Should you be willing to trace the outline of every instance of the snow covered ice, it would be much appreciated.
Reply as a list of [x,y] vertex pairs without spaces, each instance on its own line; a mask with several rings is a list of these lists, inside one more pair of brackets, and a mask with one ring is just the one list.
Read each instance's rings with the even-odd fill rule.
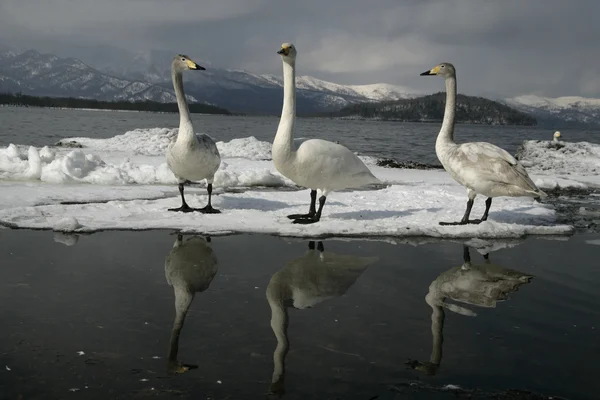
[[544,188],[567,187],[585,188],[589,186],[600,186],[600,145],[587,142],[565,142],[561,141],[557,143],[548,141],[527,140],[517,153],[523,164],[531,174],[539,177],[538,181]]
[[[317,224],[306,226],[292,224],[285,215],[307,211],[309,202],[308,190],[301,190],[275,170],[271,160],[271,144],[251,137],[217,143],[223,162],[215,177],[213,204],[223,212],[219,215],[169,213],[166,208],[178,206],[179,201],[175,178],[166,165],[165,149],[177,133],[177,129],[138,129],[108,139],[76,138],[63,139],[62,143],[75,142],[81,149],[62,146],[38,148],[12,144],[0,150],[0,223],[12,227],[50,229],[60,232],[90,232],[109,229],[171,229],[209,234],[242,233],[262,233],[295,236],[417,236],[471,238],[514,238],[532,234],[567,234],[573,231],[572,226],[557,224],[554,207],[528,198],[498,198],[494,200],[489,220],[479,225],[441,226],[437,222],[458,220],[464,212],[466,197],[464,188],[455,182],[443,170],[409,170],[378,167],[374,158],[360,156],[387,187],[334,193],[328,197],[322,220]],[[567,143],[561,148],[548,147],[548,142],[527,141],[520,157],[537,185],[544,189],[600,187],[597,168],[600,161],[600,146],[589,143]],[[188,203],[193,207],[206,204],[206,193],[202,183],[186,189]],[[484,210],[483,197],[476,200],[472,215],[479,216]]]

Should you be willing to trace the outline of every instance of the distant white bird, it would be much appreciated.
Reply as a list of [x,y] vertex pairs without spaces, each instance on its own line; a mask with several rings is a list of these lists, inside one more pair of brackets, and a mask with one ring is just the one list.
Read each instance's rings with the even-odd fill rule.
[[[311,139],[304,142],[295,148],[293,135],[296,111],[295,80],[295,64],[297,51],[294,45],[285,42],[277,53],[281,55],[283,63],[284,97],[281,118],[272,148],[272,156],[275,167],[283,175],[298,185],[311,189],[310,195],[311,201],[308,214],[294,214],[288,216],[294,223],[305,224],[317,223],[320,219],[327,195],[331,192],[348,188],[356,188],[375,183],[381,183],[358,157],[347,148],[339,144],[320,139]],[[319,199],[319,207],[316,211],[317,189],[321,190],[322,195]]]
[[494,308],[497,302],[507,300],[508,294],[518,291],[521,286],[529,283],[534,276],[489,263],[489,254],[484,255],[485,264],[472,264],[468,247],[463,245],[463,265],[451,269],[439,275],[431,284],[425,299],[428,305],[432,308],[431,325],[433,344],[430,361],[422,362],[413,359],[407,363],[414,369],[424,372],[430,375],[435,375],[441,363],[442,356],[443,330],[445,315],[444,309],[465,316],[473,317],[478,315],[466,307],[446,301],[448,299],[465,304],[473,305],[488,308]]
[[284,268],[274,274],[269,283],[265,293],[271,309],[271,327],[277,339],[277,346],[273,354],[274,362],[274,368],[270,392],[278,394],[282,393],[284,389],[285,367],[285,359],[289,346],[287,334],[288,322],[288,308],[303,309],[310,308],[326,300],[339,297],[346,293],[366,269],[370,265],[377,261],[378,257],[360,257],[352,255],[343,255],[325,251],[322,242],[318,242],[315,251],[315,241],[310,241],[308,251],[302,256],[287,263]]
[[[180,117],[180,123],[176,141],[168,146],[166,154],[168,166],[178,180],[182,203],[181,207],[169,209],[169,211],[191,212],[196,211],[204,213],[221,213],[211,205],[212,185],[215,174],[219,167],[221,160],[219,152],[213,140],[206,134],[195,134],[183,88],[183,70],[206,70],[185,55],[179,54],[173,60],[171,68],[173,84],[177,100]],[[207,181],[208,203],[205,207],[198,209],[189,207],[184,198],[184,184],[189,181],[199,181],[204,179]]]
[[559,142],[559,137],[560,139],[561,135],[560,131],[556,131],[555,133],[554,131],[553,137],[553,141],[555,142]]
[[172,249],[165,259],[165,276],[168,284],[173,287],[175,298],[175,316],[170,341],[168,356],[168,370],[172,373],[182,373],[196,366],[178,362],[178,352],[179,338],[187,313],[196,293],[207,290],[218,270],[217,258],[210,244],[210,238],[205,238],[194,236],[183,242],[183,235],[178,235]]
[[[446,171],[451,175],[453,179],[467,188],[468,201],[465,214],[460,222],[440,222],[440,225],[448,225],[477,224],[487,220],[493,197],[503,196],[545,198],[547,195],[535,185],[528,175],[524,167],[512,156],[504,150],[492,144],[485,142],[475,142],[459,144],[455,143],[453,137],[455,123],[456,101],[456,74],[455,67],[449,63],[442,63],[428,71],[421,73],[421,76],[428,75],[439,75],[445,78],[446,90],[446,101],[443,122],[437,138],[435,148],[437,156]],[[476,194],[487,195],[485,212],[480,220],[469,220],[470,214]]]

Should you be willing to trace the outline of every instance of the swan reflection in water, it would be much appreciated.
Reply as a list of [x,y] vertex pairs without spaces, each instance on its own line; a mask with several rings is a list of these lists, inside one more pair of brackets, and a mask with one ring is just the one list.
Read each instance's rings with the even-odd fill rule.
[[179,234],[171,250],[165,260],[165,275],[168,284],[173,287],[175,298],[175,318],[172,329],[168,354],[168,371],[172,373],[183,373],[197,366],[182,363],[178,361],[178,351],[179,337],[188,311],[196,293],[206,291],[217,272],[217,259],[213,250],[210,245],[211,239],[198,236],[192,236],[183,242],[183,235]]
[[325,251],[323,243],[319,240],[315,250],[315,241],[309,241],[309,250],[301,257],[291,261],[273,275],[265,293],[271,309],[271,326],[277,340],[277,346],[274,352],[274,368],[270,390],[270,394],[284,394],[285,360],[289,347],[287,331],[288,325],[288,308],[304,309],[312,307],[325,300],[342,296],[356,281],[369,265],[377,261],[378,257],[360,257],[352,255],[344,255]]
[[442,357],[443,329],[445,314],[444,309],[466,316],[475,317],[476,313],[467,308],[451,303],[447,303],[445,299],[451,299],[458,302],[488,308],[494,308],[497,302],[509,299],[508,294],[518,291],[520,286],[529,283],[534,276],[493,264],[489,260],[489,253],[484,255],[484,264],[472,264],[468,246],[463,245],[463,254],[464,264],[442,273],[431,284],[425,299],[432,309],[432,322],[431,327],[433,339],[433,346],[430,361],[422,362],[415,360],[410,360],[407,364],[414,369],[424,372],[429,375],[435,375],[440,365]]

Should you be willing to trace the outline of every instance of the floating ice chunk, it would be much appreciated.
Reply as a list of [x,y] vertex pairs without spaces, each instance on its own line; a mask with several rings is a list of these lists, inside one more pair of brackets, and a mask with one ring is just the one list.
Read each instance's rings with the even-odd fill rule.
[[47,146],[45,146],[39,151],[39,155],[40,157],[42,162],[47,163],[49,163],[55,159],[56,153]]
[[220,141],[216,143],[219,151],[222,158],[244,158],[252,160],[271,160],[271,143],[258,140],[252,136],[251,137],[232,139],[231,141],[227,142]]
[[79,223],[79,221],[75,218],[71,216],[68,216],[63,218],[59,219],[53,227],[54,232],[55,231],[59,231],[66,232],[73,231],[77,229],[81,226]]
[[38,180],[40,179],[42,170],[42,162],[39,153],[35,147],[30,146],[28,150],[28,168],[25,173],[26,179]]
[[69,234],[61,232],[54,232],[53,236],[53,240],[57,243],[60,243],[70,247],[76,245],[78,241],[79,237],[79,235],[73,234]]
[[450,384],[448,384],[444,386],[441,388],[444,390],[462,390],[462,388],[458,385]]
[[[213,205],[223,212],[217,215],[191,214],[175,214],[166,210],[179,202],[175,189],[171,198],[151,200],[115,201],[104,203],[65,205],[58,204],[30,207],[17,207],[0,210],[0,221],[9,226],[54,229],[68,216],[77,221],[85,221],[77,232],[91,232],[108,229],[173,229],[215,235],[229,233],[261,233],[288,236],[314,237],[318,235],[411,237],[424,236],[439,238],[520,238],[526,235],[571,234],[574,227],[556,223],[556,211],[551,206],[526,198],[499,198],[495,201],[488,220],[478,225],[440,226],[437,221],[452,221],[460,218],[464,212],[464,188],[457,186],[422,185],[396,185],[379,190],[338,192],[329,197],[321,222],[309,226],[292,224],[286,215],[306,211],[309,200],[308,191],[248,191],[241,193],[224,193],[213,197]],[[205,191],[189,190],[186,200],[192,207],[207,204]],[[473,215],[483,214],[484,202],[475,202]]]
[[24,158],[20,158],[22,157],[19,150],[18,149],[15,145],[11,143],[7,148],[6,151],[6,156],[12,158],[26,159],[23,157]]

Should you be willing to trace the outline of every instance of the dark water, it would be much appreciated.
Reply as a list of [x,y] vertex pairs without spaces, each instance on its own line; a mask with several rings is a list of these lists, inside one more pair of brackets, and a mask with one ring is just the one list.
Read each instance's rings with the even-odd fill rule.
[[[40,146],[53,144],[62,138],[75,137],[109,138],[137,128],[178,127],[178,114],[168,114],[133,112],[120,112],[0,107],[0,147],[11,143]],[[416,161],[429,164],[439,164],[433,149],[440,124],[401,123],[395,122],[352,121],[298,118],[295,137],[320,138],[337,141],[362,154],[402,161]],[[275,135],[279,119],[275,117],[238,117],[192,114],[196,131],[208,133],[217,140],[229,141],[234,138],[254,136],[258,139],[271,142]],[[514,154],[524,140],[551,140],[554,130],[531,127],[517,127],[457,125],[455,137],[457,142],[474,141],[486,141],[496,144]],[[600,130],[560,129],[563,139],[567,141],[584,141],[600,143]]]
[[[471,266],[463,270],[451,269],[463,265],[463,245],[454,241],[417,245],[367,241],[328,240],[308,253],[309,242],[257,235],[213,237],[209,245],[200,237],[171,253],[167,273],[183,305],[187,291],[198,291],[185,320],[178,345],[178,360],[198,367],[178,376],[167,373],[167,358],[175,313],[174,293],[165,276],[165,260],[178,237],[162,231],[100,233],[83,237],[72,247],[54,241],[50,232],[0,230],[0,399],[128,399],[135,398],[212,399],[262,399],[269,390],[285,389],[285,399],[455,399],[454,393],[432,390],[448,384],[491,392],[517,388],[573,399],[597,399],[600,388],[598,358],[600,354],[600,293],[599,246],[585,243],[600,237],[581,234],[562,240],[530,239],[490,253],[488,265],[476,250],[470,249]],[[272,303],[288,306],[293,292],[295,306],[315,305],[304,309],[287,308],[289,349],[285,362],[285,381],[271,386],[277,342],[271,326],[271,309],[265,294],[269,283]],[[275,305],[275,329],[285,327],[285,310]],[[489,308],[470,305],[503,298],[507,292],[509,299]],[[433,281],[439,291],[432,290],[432,308],[424,300]],[[360,260],[366,257],[378,257],[366,269]],[[430,372],[414,371],[411,365]]]

